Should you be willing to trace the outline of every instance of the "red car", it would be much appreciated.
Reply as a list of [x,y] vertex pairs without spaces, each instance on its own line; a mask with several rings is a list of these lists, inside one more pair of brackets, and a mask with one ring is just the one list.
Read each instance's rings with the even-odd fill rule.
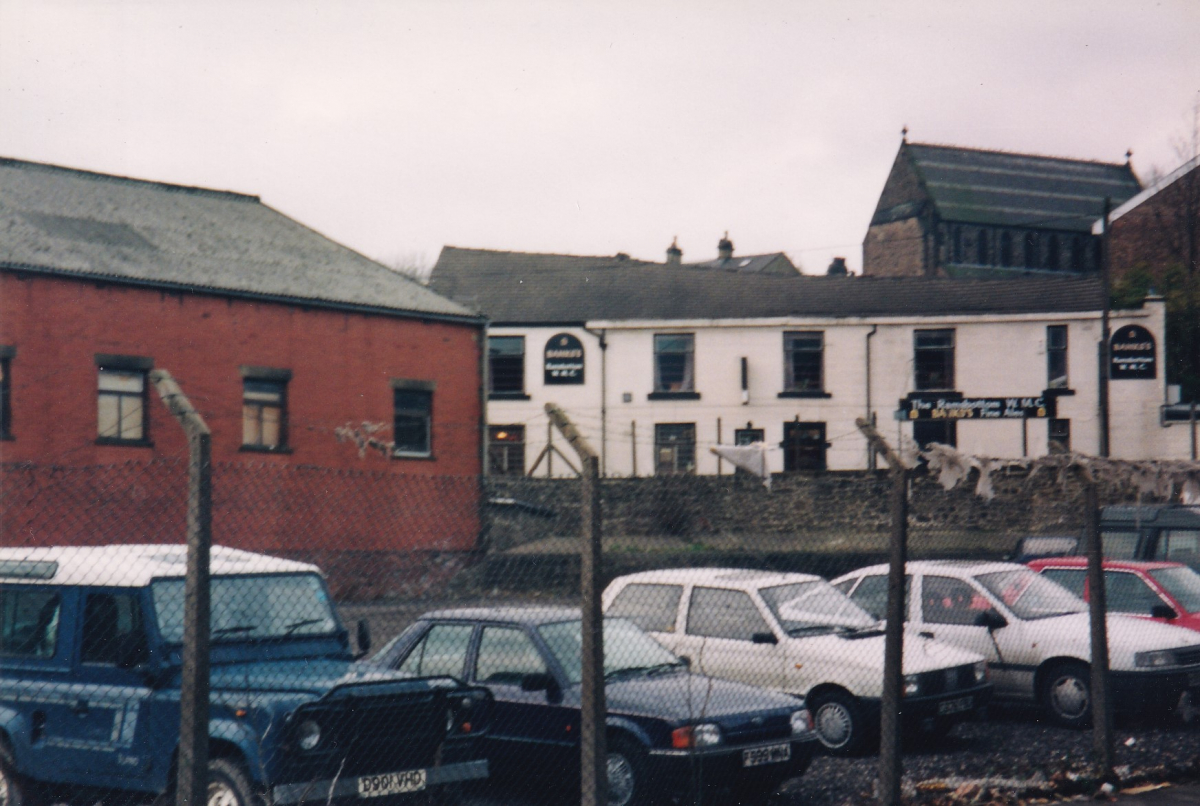
[[[1103,565],[1106,583],[1107,611],[1114,613],[1129,614],[1200,631],[1200,574],[1188,566],[1178,562],[1117,560],[1105,559]],[[1026,565],[1087,600],[1087,558],[1080,556],[1042,558],[1029,561]]]

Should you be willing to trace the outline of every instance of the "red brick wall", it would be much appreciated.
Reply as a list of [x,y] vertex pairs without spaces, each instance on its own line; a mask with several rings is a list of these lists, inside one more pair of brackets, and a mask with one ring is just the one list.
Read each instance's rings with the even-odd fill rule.
[[[1200,239],[1200,168],[1197,168],[1112,222],[1110,240],[1112,274],[1116,279],[1135,266],[1145,264],[1155,274],[1172,265],[1184,265],[1195,247],[1189,248],[1188,238]],[[1186,213],[1190,208],[1193,212],[1189,233]]]
[[[221,543],[294,554],[335,550],[398,552],[468,550],[477,542],[480,459],[480,330],[472,326],[262,303],[195,294],[173,294],[118,285],[1,272],[0,277],[0,344],[17,348],[11,363],[11,441],[0,442],[0,462],[59,467],[58,475],[26,484],[7,470],[3,543],[107,542],[123,533],[149,541],[182,539],[179,500],[171,493],[181,475],[170,460],[187,458],[187,445],[181,430],[153,391],[148,402],[150,447],[96,446],[96,352],[144,356],[172,374],[211,428],[214,466],[214,538]],[[335,441],[334,429],[347,422],[385,422],[384,439],[391,436],[393,378],[434,381],[432,459],[388,459],[374,452],[361,459],[352,445]],[[242,364],[288,369],[289,454],[241,453]],[[66,515],[90,509],[97,518],[84,521]],[[173,477],[166,493],[158,487],[159,477]]]

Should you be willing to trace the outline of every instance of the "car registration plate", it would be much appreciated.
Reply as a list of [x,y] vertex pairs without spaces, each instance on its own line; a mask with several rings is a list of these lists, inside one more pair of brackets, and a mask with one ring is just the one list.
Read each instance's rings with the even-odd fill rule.
[[791,746],[788,742],[779,744],[743,750],[743,767],[751,767],[786,761],[790,760]]
[[967,697],[945,701],[938,704],[937,711],[938,715],[947,715],[960,713],[968,711],[973,707],[973,697]]
[[374,775],[362,776],[357,779],[358,796],[364,798],[376,797],[421,791],[425,789],[427,780],[426,770],[422,769],[412,770]]

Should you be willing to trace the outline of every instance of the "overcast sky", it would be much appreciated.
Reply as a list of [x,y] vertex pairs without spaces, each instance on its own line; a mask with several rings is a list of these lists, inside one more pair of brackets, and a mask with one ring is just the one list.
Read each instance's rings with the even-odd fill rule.
[[675,235],[687,261],[712,259],[726,229],[740,254],[785,251],[808,272],[823,272],[832,255],[845,255],[857,270],[865,231],[906,123],[912,140],[1120,162],[1131,147],[1136,171],[1175,167],[1171,138],[1183,133],[1200,92],[1200,2],[803,2],[468,2],[420,1],[156,2],[0,0],[0,155],[136,177],[241,191],[374,258],[434,261],[442,245],[581,254],[615,254],[659,260]]

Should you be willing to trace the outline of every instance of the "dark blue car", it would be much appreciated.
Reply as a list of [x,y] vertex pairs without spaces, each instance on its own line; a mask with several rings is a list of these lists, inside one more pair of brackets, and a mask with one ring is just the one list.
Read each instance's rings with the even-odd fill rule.
[[[629,621],[607,618],[604,629],[609,802],[621,806],[651,802],[659,797],[725,790],[744,802],[765,795],[807,768],[817,744],[803,701],[784,694],[691,673],[686,663],[669,652]],[[520,781],[541,791],[554,786],[578,787],[580,743],[581,620],[578,609],[560,608],[484,608],[435,611],[426,614],[377,654],[373,662],[416,675],[449,675],[489,688],[495,700],[493,723],[484,741],[492,775]]]

